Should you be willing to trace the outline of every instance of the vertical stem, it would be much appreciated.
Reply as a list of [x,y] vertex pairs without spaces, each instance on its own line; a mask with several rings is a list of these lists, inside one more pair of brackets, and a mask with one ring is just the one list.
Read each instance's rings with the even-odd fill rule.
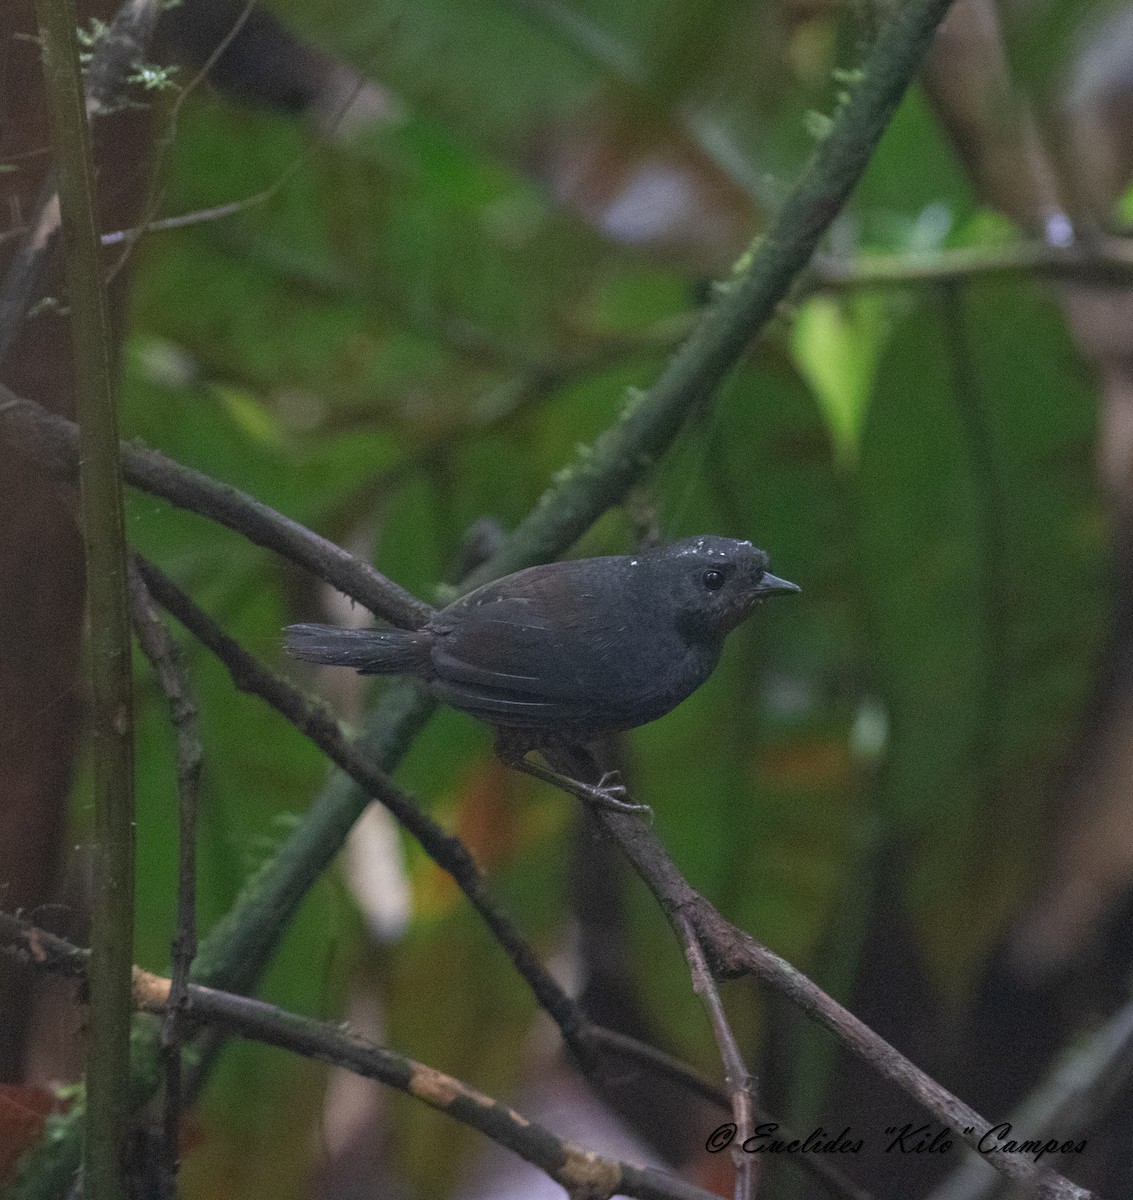
[[697,931],[690,918],[678,911],[674,924],[690,967],[693,989],[705,1005],[725,1071],[725,1080],[731,1101],[736,1130],[731,1150],[736,1169],[734,1200],[754,1200],[758,1183],[757,1157],[743,1149],[754,1132],[755,1118],[754,1081],[744,1061],[728,1021],[726,1013]]
[[196,914],[196,814],[203,759],[198,713],[179,646],[170,635],[136,564],[131,562],[127,582],[133,620],[139,646],[150,661],[168,705],[175,746],[179,825],[179,852],[177,920],[172,946],[172,980],[163,1023],[162,1046],[165,1063],[165,1085],[160,1192],[162,1199],[176,1197],[179,1162],[179,1129],[183,1098],[182,1077],[182,1045],[185,1038],[184,1016],[187,1005],[189,972],[197,949]]
[[126,595],[126,555],[111,342],[98,238],[89,134],[76,37],[74,0],[36,0],[48,104],[53,132],[62,220],[62,239],[69,296],[80,431],[80,490],[86,553],[92,707],[91,720],[95,806],[93,841],[93,894],[84,1176],[85,1200],[123,1200],[122,1147],[129,1117],[129,1043],[134,890],[133,733],[130,626]]

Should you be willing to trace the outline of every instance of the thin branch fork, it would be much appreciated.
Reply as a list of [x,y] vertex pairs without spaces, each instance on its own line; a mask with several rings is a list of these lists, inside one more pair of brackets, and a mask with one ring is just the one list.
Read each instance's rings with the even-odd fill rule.
[[[188,469],[180,466],[151,451],[140,451],[131,447],[126,447],[125,469],[133,481],[145,480],[153,484],[148,490],[171,497],[180,495],[183,486],[193,503],[185,503],[183,507],[193,507],[195,511],[207,511],[212,508],[211,498],[218,492],[223,497],[231,498],[238,509],[244,500],[254,505],[258,503],[246,497]],[[74,430],[71,423],[46,413],[31,402],[21,400],[5,390],[0,389],[0,426],[6,423],[15,425],[19,428],[18,442],[26,446],[29,442],[34,447],[36,457],[51,464],[61,473],[68,473],[74,442]],[[557,996],[546,992],[545,981],[541,981],[536,993],[553,1016],[557,1010],[561,1018],[560,1025],[577,1054],[581,1045],[577,1036],[568,1035],[567,1030],[572,1028],[574,1014],[566,1014],[561,1006],[564,997],[561,993]],[[297,543],[301,549],[291,557],[297,557],[299,553],[309,558],[308,538],[314,538],[318,543],[323,541],[294,523],[273,513],[267,506],[257,506],[267,510],[269,523],[276,517],[281,524],[272,528],[272,534],[286,536],[289,526],[294,526],[294,531],[298,534]],[[361,765],[355,761],[352,769],[346,765],[347,759],[341,759],[331,754],[333,759],[364,786],[370,794],[376,794],[373,789],[375,768],[370,765]],[[518,955],[522,957],[523,951],[519,950],[517,942],[518,934],[512,929],[513,936],[507,936],[501,941],[520,965]],[[470,888],[466,889],[475,904],[474,892],[483,890],[483,879],[470,878]],[[320,721],[315,721],[326,730],[334,729],[337,737],[341,737],[336,724],[328,714]],[[387,598],[384,588],[388,582],[376,572],[372,572],[379,582],[377,586],[383,589],[382,594],[383,603]],[[307,733],[306,724],[311,722],[310,714],[294,722]],[[364,566],[335,547],[335,551],[352,564]],[[416,836],[420,836],[414,826],[416,822],[411,815],[406,824]],[[239,527],[246,523],[242,510],[232,527]],[[449,836],[437,827],[433,832],[438,838],[448,840]],[[418,820],[427,820],[415,806],[409,805]],[[532,984],[531,969],[520,968],[522,974]],[[386,776],[382,775],[384,789],[391,787]],[[215,648],[218,640],[213,636],[210,648]],[[711,941],[707,945],[714,950],[719,948]],[[793,970],[784,962],[782,966],[788,971]],[[451,864],[441,862],[447,871]],[[258,687],[252,686],[247,690],[258,691]],[[493,929],[499,934],[499,928],[493,924]],[[219,638],[232,642],[221,634]],[[289,719],[295,720],[294,716],[286,714]],[[541,968],[536,962],[535,967],[541,972]],[[207,644],[211,643],[209,638],[204,638]],[[238,680],[239,687],[246,685]],[[422,602],[413,600],[418,606]],[[384,799],[383,795],[378,795],[378,799]],[[362,781],[369,778],[369,784]],[[396,814],[403,820],[401,813]],[[492,920],[499,919],[497,914]]]
[[700,996],[708,1013],[723,1065],[737,1132],[732,1147],[732,1156],[736,1169],[735,1200],[754,1200],[758,1182],[757,1161],[754,1155],[745,1153],[743,1148],[754,1132],[755,1104],[753,1082],[727,1018],[724,1007],[695,928],[685,914],[678,914],[674,923],[690,966],[694,991]]
[[[139,568],[152,595],[225,664],[239,689],[259,695],[315,742],[370,795],[387,806],[442,868],[451,874],[507,952],[541,1004],[555,1020],[572,1049],[585,1065],[594,1051],[579,1009],[547,973],[511,921],[496,909],[487,894],[486,881],[461,842],[433,823],[355,744],[348,741],[327,709],[263,667],[157,569],[139,558]],[[678,930],[706,951],[718,976],[756,974],[833,1032],[839,1041],[887,1076],[974,1147],[988,1123],[917,1068],[799,972],[728,922],[685,881],[655,836],[638,819],[596,809],[598,822],[617,840]],[[992,1161],[1009,1178],[1050,1187],[1042,1194],[1062,1200],[1088,1200],[1091,1193],[1034,1164],[1003,1155]],[[731,1096],[738,1090],[732,1082],[746,1073],[737,1050],[727,1060]],[[694,971],[707,961],[694,955]]]
[[[896,1085],[975,1150],[992,1124],[940,1085],[793,966],[727,920],[685,880],[659,840],[643,822],[608,809],[595,807],[594,815],[602,829],[614,839],[661,906],[679,938],[691,937],[703,948],[715,978],[757,977],[834,1035],[838,1042]],[[1027,1187],[1042,1200],[1092,1200],[1092,1192],[1022,1155],[997,1154],[981,1156],[1004,1176]]]
[[[314,742],[370,797],[384,804],[446,872],[453,877],[492,930],[545,1011],[551,1015],[584,1070],[594,1070],[601,1050],[612,1051],[677,1080],[694,1092],[727,1107],[728,1101],[719,1091],[680,1062],[647,1045],[592,1024],[543,967],[516,927],[491,904],[485,879],[462,843],[428,818],[381,770],[359,742],[349,742],[330,710],[260,664],[150,563],[136,562],[146,589],[226,665],[239,689],[261,697]],[[128,481],[179,506],[212,518],[296,562],[398,624],[414,627],[435,611],[329,541],[248,496],[156,452],[123,443],[123,472]],[[56,476],[70,480],[74,477],[75,425],[0,386],[0,434]],[[831,1193],[860,1200],[867,1194],[830,1165],[813,1158],[799,1156],[796,1165],[818,1178]],[[270,948],[263,947],[260,956],[243,956],[240,977],[227,981],[232,987],[251,987],[259,964]]]
[[[979,1140],[963,1133],[963,1126],[984,1127],[978,1115],[948,1094],[789,965],[727,922],[688,886],[656,842],[658,854],[644,870],[631,852],[630,859],[671,913],[686,905],[719,974],[756,974],[783,992],[848,1045],[912,1094],[967,1141]],[[357,748],[352,754],[333,717],[276,676],[270,686],[245,669],[251,656],[209,622],[188,598],[169,591],[149,566],[142,570],[157,597],[230,667],[240,688],[259,693],[312,738],[372,795],[386,803],[392,789],[409,809],[390,807],[417,837],[421,822],[432,824],[373,764],[357,761]],[[561,1004],[574,1005],[563,993],[548,993],[546,980],[532,981],[544,972],[532,955],[527,965],[519,965],[529,950],[514,927],[501,940],[543,1005],[555,1017],[576,1054],[583,1046],[573,1014],[566,1014]],[[484,880],[468,857],[472,872],[461,885],[499,938],[501,915],[485,915]],[[460,847],[453,859],[442,848],[438,863],[451,872],[454,861],[467,857],[467,851],[438,826],[432,832],[434,849],[447,842]],[[996,1161],[1008,1175],[1029,1182],[1049,1176],[1047,1172],[1027,1169],[1029,1164],[1017,1164],[1007,1155]],[[1084,1198],[1090,1193],[1054,1176],[1045,1195]],[[288,701],[267,695],[277,686],[295,693]],[[328,736],[343,743],[333,754],[319,738]],[[12,397],[22,410],[38,408]],[[53,417],[47,422],[49,433],[59,426]],[[626,850],[622,835],[613,834]],[[0,422],[7,415],[0,405]],[[517,940],[523,947],[516,956]]]
[[[264,700],[318,745],[374,799],[386,804],[442,869],[451,874],[511,957],[541,1006],[557,1023],[563,1036],[586,1074],[606,1069],[602,1055],[614,1055],[670,1079],[726,1111],[730,1097],[675,1057],[619,1032],[594,1024],[542,965],[519,931],[496,909],[488,893],[487,882],[461,841],[437,826],[369,760],[365,752],[348,742],[332,713],[321,703],[263,667],[157,570],[141,558],[134,559],[140,583],[226,665],[237,687]],[[88,953],[18,918],[0,912],[0,940],[32,966],[84,980]],[[794,1156],[790,1163],[815,1179],[829,1194],[849,1200],[870,1200],[870,1194],[828,1163],[815,1156]],[[184,1021],[199,1015],[199,997],[216,991],[191,983],[185,987]],[[161,982],[160,997],[167,1018],[173,982]],[[355,1069],[348,1061],[324,1057],[325,1061]],[[248,970],[248,987],[257,972]],[[244,1007],[256,1003],[241,999]],[[246,1032],[233,1025],[231,1032]]]
[[[561,1138],[462,1081],[354,1034],[348,1028],[295,1014],[263,1002],[190,983],[183,1003],[185,1019],[270,1045],[370,1078],[403,1092],[477,1130],[532,1163],[579,1200],[605,1200],[616,1193],[648,1200],[716,1200],[713,1194],[658,1169],[641,1167],[589,1151]],[[0,949],[44,971],[56,972],[81,980],[86,978],[89,956],[85,951],[10,914],[0,913]],[[172,1004],[173,981],[134,966],[133,999],[136,1010],[164,1017]]]

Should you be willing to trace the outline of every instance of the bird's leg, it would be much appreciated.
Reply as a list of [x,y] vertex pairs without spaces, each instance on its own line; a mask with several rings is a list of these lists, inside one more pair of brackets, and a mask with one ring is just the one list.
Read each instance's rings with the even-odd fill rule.
[[[496,750],[499,757],[508,765],[573,795],[585,802],[626,814],[653,814],[650,806],[625,800],[626,788],[619,780],[618,771],[604,772],[596,784],[587,783],[561,772],[531,761],[527,756],[531,749],[530,745],[500,733],[496,740]],[[592,763],[592,756],[583,751]]]

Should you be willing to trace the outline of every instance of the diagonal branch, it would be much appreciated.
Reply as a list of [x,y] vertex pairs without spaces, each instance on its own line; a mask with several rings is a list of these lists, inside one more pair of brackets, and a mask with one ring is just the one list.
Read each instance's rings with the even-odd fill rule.
[[[435,610],[343,549],[255,498],[153,450],[124,442],[121,447],[123,478],[134,487],[163,498],[178,507],[209,518],[312,572],[373,612],[399,626],[413,629],[427,622]],[[71,480],[77,471],[77,425],[17,395],[0,384],[0,434],[52,474]]]
[[[680,939],[689,928],[709,958],[713,974],[720,979],[754,975],[834,1035],[838,1042],[895,1084],[975,1150],[991,1124],[948,1091],[817,986],[810,979],[744,931],[731,924],[685,880],[660,842],[644,822],[609,809],[595,807],[594,816],[604,831],[615,840],[660,905]],[[1002,1153],[985,1156],[985,1161],[1009,1179],[1033,1189],[1033,1194],[1048,1200],[1089,1200],[1093,1194],[1026,1156]]]
[[[659,1169],[638,1166],[583,1149],[452,1076],[356,1035],[346,1027],[295,1014],[268,1003],[193,984],[188,989],[185,1007],[189,1019],[371,1078],[396,1089],[478,1131],[534,1165],[576,1197],[598,1200],[620,1194],[645,1200],[715,1200],[714,1194]],[[88,953],[7,913],[0,913],[0,950],[45,971],[55,971],[80,980],[87,978]],[[133,974],[133,999],[137,1010],[164,1016],[171,1002],[172,981],[135,967]]]

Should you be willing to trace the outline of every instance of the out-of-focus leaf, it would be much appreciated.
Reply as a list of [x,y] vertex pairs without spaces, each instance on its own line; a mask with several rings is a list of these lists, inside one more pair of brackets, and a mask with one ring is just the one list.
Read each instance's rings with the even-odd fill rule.
[[801,306],[791,331],[792,348],[795,358],[820,401],[839,459],[848,465],[853,463],[858,451],[861,427],[872,386],[874,373],[891,323],[892,300],[875,292],[843,297],[817,295]]
[[848,240],[855,244],[867,243],[874,249],[927,249],[922,240],[918,242],[917,222],[928,212],[939,214],[942,232],[968,218],[973,210],[972,194],[927,105],[923,93],[914,86],[899,107],[853,197],[851,207],[839,223],[840,232],[851,221]]
[[909,896],[938,985],[955,1002],[963,995],[977,963],[1022,895],[1053,799],[1055,775],[1087,688],[1101,614],[1103,541],[1097,503],[1084,468],[1093,428],[1093,398],[1056,315],[1023,285],[987,287],[930,299],[896,331],[882,364],[864,432],[859,490],[862,581],[870,599],[872,644],[892,731],[883,792],[907,864]]

